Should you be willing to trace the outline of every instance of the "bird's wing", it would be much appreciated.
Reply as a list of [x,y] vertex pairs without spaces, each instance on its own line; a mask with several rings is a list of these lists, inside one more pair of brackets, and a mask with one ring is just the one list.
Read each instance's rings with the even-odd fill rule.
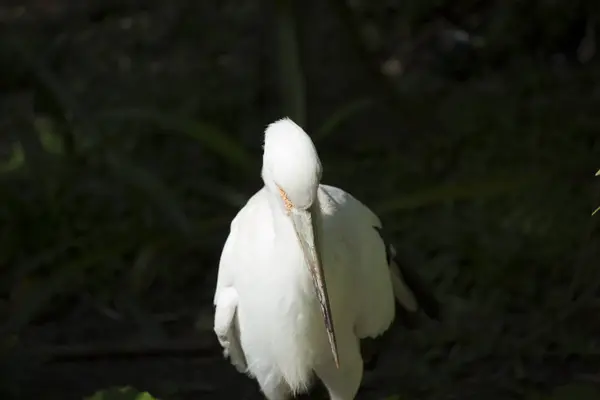
[[352,206],[355,210],[353,214],[361,214],[361,218],[356,219],[360,222],[353,228],[355,241],[354,246],[359,251],[355,272],[359,286],[359,292],[361,296],[361,305],[356,326],[356,331],[359,338],[372,337],[377,337],[388,329],[394,319],[395,313],[395,303],[396,287],[400,285],[398,280],[392,279],[392,275],[386,260],[385,247],[374,228],[379,222],[376,216],[357,200],[351,199]]
[[235,258],[232,252],[234,244],[236,231],[236,219],[234,219],[230,226],[230,232],[225,242],[221,255],[218,271],[217,280],[213,303],[216,306],[221,292],[226,288],[233,286],[235,273]]
[[236,236],[236,222],[235,218],[231,225],[230,233],[225,243],[221,256],[214,299],[215,310],[214,321],[214,331],[220,344],[223,348],[225,357],[229,357],[232,364],[241,372],[245,372],[247,368],[247,364],[244,353],[239,340],[239,329],[237,319],[238,295],[237,290],[233,287],[236,261],[232,250]]
[[[320,185],[327,195],[320,201],[333,204],[336,223],[342,230],[339,234],[344,236],[353,257],[352,270],[355,276],[356,294],[359,298],[356,331],[358,338],[377,337],[388,329],[396,313],[408,312],[413,313],[422,308],[430,317],[437,318],[438,304],[431,292],[429,292],[416,272],[397,263],[395,250],[384,235],[380,219],[366,206],[354,197],[340,189],[325,185]],[[400,306],[396,308],[394,302]]]
[[337,249],[337,259],[343,260],[344,268],[351,277],[352,285],[350,289],[353,300],[352,307],[355,313],[354,327],[356,335],[360,338],[375,337],[387,330],[394,318],[394,293],[389,268],[386,261],[384,245],[373,227],[379,224],[378,218],[365,206],[349,194],[338,188],[321,184],[319,201],[324,219],[324,227],[326,232],[323,236],[329,248]]
[[217,336],[219,342],[223,349],[225,358],[229,357],[231,362],[239,372],[245,372],[247,368],[247,363],[239,338],[239,330],[237,322],[237,316],[238,294],[234,287],[227,287],[220,292],[216,305],[214,325],[214,330]]
[[253,215],[257,213],[256,209],[260,208],[261,200],[264,196],[264,188],[250,198],[246,204],[237,214],[233,219],[230,225],[230,231],[223,248],[220,259],[216,286],[213,304],[217,305],[217,300],[221,291],[228,287],[234,286],[234,277],[241,272],[236,269],[240,264],[236,258],[236,250],[239,250],[240,244],[247,244],[240,237],[244,235],[244,224],[239,222],[248,218],[248,215]]

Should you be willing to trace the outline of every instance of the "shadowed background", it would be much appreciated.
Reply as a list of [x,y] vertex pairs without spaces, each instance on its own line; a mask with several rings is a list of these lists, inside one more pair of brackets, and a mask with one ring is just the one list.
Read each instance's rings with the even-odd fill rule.
[[[349,191],[379,213],[403,263],[418,270],[446,306],[442,323],[424,320],[414,329],[397,331],[377,371],[366,376],[362,398],[440,399],[598,399],[600,277],[597,217],[590,216],[600,202],[599,180],[593,178],[600,164],[600,93],[596,87],[600,73],[596,45],[597,9],[585,1],[391,1],[341,0],[203,1],[27,0],[0,4],[0,154],[0,319],[0,390],[4,398],[81,399],[105,388],[129,386],[163,399],[258,399],[255,384],[236,372],[222,357],[212,330],[212,300],[218,261],[232,216],[259,187],[263,132],[267,124],[287,114],[305,128],[314,140],[324,165],[324,181]],[[133,395],[104,393],[94,399],[137,398]]]

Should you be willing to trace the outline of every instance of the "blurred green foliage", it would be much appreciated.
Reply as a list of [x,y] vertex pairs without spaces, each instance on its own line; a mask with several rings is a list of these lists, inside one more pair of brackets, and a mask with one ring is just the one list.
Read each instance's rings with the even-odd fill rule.
[[156,398],[151,395],[147,392],[140,392],[130,387],[123,388],[115,388],[99,391],[93,395],[84,399],[86,400],[156,400]]
[[600,391],[597,386],[590,384],[574,383],[561,386],[553,390],[551,394],[547,395],[541,394],[533,394],[527,398],[529,400],[588,400],[597,399],[600,395]]
[[[170,314],[191,308],[210,317],[212,288],[219,253],[233,214],[259,186],[261,129],[281,114],[291,115],[312,134],[324,162],[325,181],[345,188],[376,210],[394,236],[402,260],[420,270],[442,299],[448,312],[441,326],[428,322],[419,330],[402,333],[394,346],[389,393],[400,393],[396,398],[573,398],[592,398],[578,385],[552,390],[598,366],[596,311],[600,286],[597,220],[588,216],[598,198],[597,183],[588,177],[598,160],[599,99],[590,87],[599,77],[595,64],[557,65],[546,62],[577,15],[553,1],[523,2],[391,2],[384,4],[353,2],[350,20],[352,51],[327,32],[341,32],[339,15],[317,7],[313,13],[330,16],[308,23],[311,11],[299,12],[292,1],[275,1],[269,25],[276,34],[276,58],[267,74],[279,76],[269,110],[256,108],[248,49],[235,50],[243,35],[206,16],[202,4],[135,12],[85,27],[64,27],[51,38],[35,37],[3,42],[3,67],[28,84],[5,97],[16,109],[5,113],[9,135],[1,166],[0,315],[2,389],[14,394],[44,361],[26,352],[43,344],[94,342],[113,329],[112,341],[125,337],[144,342],[173,335]],[[428,31],[443,36],[450,25],[484,37],[486,45],[478,50],[433,45],[420,52],[415,44],[429,41]],[[364,83],[369,72],[352,73],[353,64],[374,64],[379,78],[381,52],[405,66],[403,74]],[[227,5],[218,14],[245,29],[265,11],[261,5]],[[153,398],[131,389],[99,392],[91,399]],[[432,24],[440,8],[452,23]],[[330,1],[333,10],[346,9],[345,2]],[[333,103],[326,91],[344,92]],[[364,55],[358,62],[348,57],[354,51]],[[256,83],[258,93],[271,81]],[[331,36],[333,51],[322,38]],[[202,59],[191,58],[202,48]]]

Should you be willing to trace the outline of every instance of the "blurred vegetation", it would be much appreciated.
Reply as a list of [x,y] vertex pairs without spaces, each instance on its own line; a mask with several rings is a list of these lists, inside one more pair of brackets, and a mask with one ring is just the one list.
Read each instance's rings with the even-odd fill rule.
[[[599,161],[600,95],[594,84],[600,77],[595,45],[598,11],[588,2],[530,1],[308,1],[302,4],[288,0],[232,2],[86,1],[77,7],[65,1],[29,1],[0,6],[0,17],[6,28],[0,44],[1,101],[0,174],[1,265],[0,294],[0,393],[7,398],[74,398],[106,399],[197,398],[241,398],[256,388],[223,361],[212,334],[212,297],[219,255],[232,217],[259,185],[263,126],[286,114],[312,133],[324,164],[325,182],[345,188],[374,209],[394,235],[402,261],[420,270],[447,307],[442,325],[425,320],[419,329],[400,332],[377,374],[365,377],[365,397],[410,399],[598,399],[600,274],[597,217],[589,217],[600,198],[600,187],[593,175]],[[149,393],[128,389],[98,390],[134,384]]]
[[123,388],[114,388],[97,392],[92,396],[86,398],[85,400],[154,400],[156,399],[146,392],[139,392],[135,389],[128,387]]

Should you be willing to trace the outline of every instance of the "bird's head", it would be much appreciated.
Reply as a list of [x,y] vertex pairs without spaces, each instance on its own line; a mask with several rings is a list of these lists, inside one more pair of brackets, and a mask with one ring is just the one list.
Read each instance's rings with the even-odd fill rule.
[[[278,193],[283,191],[288,199],[296,208],[307,209],[311,207],[315,198],[322,173],[322,167],[314,144],[304,130],[288,118],[284,118],[268,125],[265,134],[262,174],[265,185],[272,191]],[[287,203],[281,203],[284,207]]]
[[339,365],[336,340],[320,253],[321,244],[316,223],[319,216],[318,202],[315,201],[322,173],[322,167],[314,144],[304,130],[288,118],[284,118],[269,125],[265,132],[262,174],[263,180],[269,192],[273,194],[282,211],[291,221],[305,258],[307,266],[311,274],[317,297],[319,301],[335,363]]

